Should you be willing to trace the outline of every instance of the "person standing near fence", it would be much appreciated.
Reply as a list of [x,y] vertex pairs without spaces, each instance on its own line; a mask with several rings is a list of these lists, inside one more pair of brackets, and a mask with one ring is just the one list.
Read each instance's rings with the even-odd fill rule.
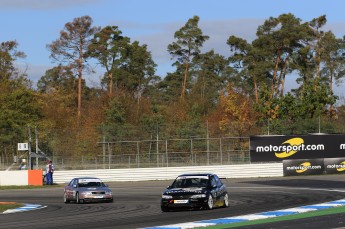
[[54,165],[53,165],[51,160],[49,160],[46,166],[46,184],[48,185],[52,185],[53,183],[53,179]]

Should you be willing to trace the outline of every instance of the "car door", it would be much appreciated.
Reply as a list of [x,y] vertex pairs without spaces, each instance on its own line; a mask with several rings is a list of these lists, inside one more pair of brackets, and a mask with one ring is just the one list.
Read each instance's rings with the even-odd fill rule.
[[224,197],[227,192],[226,187],[222,182],[220,178],[219,177],[215,175],[215,177],[217,184],[217,188],[218,200],[219,204],[223,204]]
[[214,176],[211,176],[210,179],[211,188],[210,192],[213,198],[214,202],[214,203],[216,206],[219,200],[218,191],[217,182]]
[[65,188],[65,194],[67,198],[67,199],[71,199],[72,197],[71,192],[72,194],[72,184],[74,180],[73,178]]
[[75,199],[75,194],[78,181],[78,179],[74,179],[70,182],[69,189],[68,198],[71,199]]

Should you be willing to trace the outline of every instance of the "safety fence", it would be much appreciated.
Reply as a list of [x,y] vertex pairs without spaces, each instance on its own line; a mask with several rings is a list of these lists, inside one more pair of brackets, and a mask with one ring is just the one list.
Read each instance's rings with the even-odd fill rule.
[[249,153],[249,138],[245,137],[239,138],[201,138],[179,139],[154,140],[132,141],[99,142],[99,153],[95,155],[85,155],[70,157],[55,154],[51,157],[54,162],[56,167],[62,170],[77,169],[106,169],[129,168],[175,167],[178,166],[205,166],[218,165],[245,164],[250,162]]
[[[249,153],[249,137],[230,137],[228,138],[202,138],[151,140],[130,141],[98,142],[98,148],[92,152],[86,152],[82,155],[64,154],[58,152],[54,152],[48,157],[54,162],[56,170],[73,170],[96,169],[142,168],[190,166],[208,166],[217,165],[246,164],[250,162]],[[0,170],[18,170],[22,160],[28,162],[28,157],[21,153],[21,155],[8,155],[0,154]],[[45,158],[32,158],[32,169],[44,169],[46,160]]]

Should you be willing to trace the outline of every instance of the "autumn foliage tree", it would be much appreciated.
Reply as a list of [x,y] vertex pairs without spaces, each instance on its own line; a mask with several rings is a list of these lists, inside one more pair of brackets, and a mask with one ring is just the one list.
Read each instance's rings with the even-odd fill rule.
[[64,29],[60,33],[60,37],[56,40],[47,46],[47,47],[51,53],[50,57],[54,60],[62,64],[65,64],[75,71],[78,77],[78,101],[77,112],[78,122],[80,121],[82,100],[82,88],[83,72],[87,66],[85,63],[87,59],[85,56],[94,34],[98,32],[100,28],[98,27],[92,27],[93,20],[88,16],[81,16],[83,17],[76,18],[71,22],[66,23]]
[[247,134],[252,128],[256,121],[255,113],[253,109],[253,105],[251,100],[241,89],[235,88],[233,83],[229,83],[223,91],[220,96],[219,101],[221,109],[223,114],[219,123],[220,129],[224,132],[230,133],[232,135],[239,136],[243,136]]

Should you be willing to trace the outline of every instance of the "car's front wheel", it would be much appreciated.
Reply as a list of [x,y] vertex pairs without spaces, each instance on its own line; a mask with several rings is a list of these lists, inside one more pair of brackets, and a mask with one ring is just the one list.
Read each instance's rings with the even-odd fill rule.
[[82,198],[81,200],[78,192],[76,194],[76,200],[77,204],[79,204],[84,203],[84,201]]
[[64,203],[69,203],[70,201],[67,197],[67,195],[65,191],[64,194]]
[[168,212],[169,210],[167,207],[163,206],[161,206],[162,213],[163,212]]
[[213,209],[214,202],[211,193],[208,198],[207,205],[207,209],[211,210],[212,209]]

